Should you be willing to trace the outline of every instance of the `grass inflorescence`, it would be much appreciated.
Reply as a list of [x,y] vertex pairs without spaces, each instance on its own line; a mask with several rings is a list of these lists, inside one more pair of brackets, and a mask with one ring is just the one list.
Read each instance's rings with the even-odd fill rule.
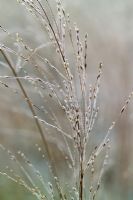
[[[53,200],[57,199],[66,200],[83,200],[87,199],[91,200],[95,200],[100,187],[106,164],[108,159],[110,146],[110,134],[116,123],[129,104],[132,94],[131,93],[118,115],[118,118],[112,123],[103,139],[98,144],[97,141],[89,148],[91,137],[93,137],[93,131],[99,110],[97,103],[100,86],[100,82],[103,68],[102,63],[99,64],[98,72],[95,83],[91,85],[88,80],[87,70],[88,64],[87,55],[88,47],[87,40],[88,36],[86,33],[82,39],[80,35],[80,30],[75,24],[73,27],[69,16],[64,9],[60,0],[57,0],[57,12],[55,16],[48,0],[41,1],[39,0],[19,0],[18,2],[26,7],[29,12],[37,19],[45,33],[49,36],[49,42],[33,48],[27,44],[19,33],[13,35],[0,25],[1,30],[10,37],[11,43],[17,43],[18,51],[13,49],[2,43],[0,45],[0,52],[2,56],[1,66],[10,68],[12,75],[5,75],[0,76],[0,85],[11,91],[15,94],[20,95],[27,104],[32,117],[36,126],[36,133],[40,134],[43,145],[37,149],[42,153],[42,159],[47,160],[50,174],[52,178],[50,182],[47,182],[22,151],[18,151],[16,157],[11,151],[6,149],[1,143],[0,148],[4,151],[20,170],[23,176],[19,176],[15,171],[7,166],[5,171],[1,171],[0,174],[5,176],[12,181],[23,186],[40,200]],[[59,172],[54,161],[49,144],[48,131],[56,135],[65,150],[62,154],[65,156],[61,159],[65,164],[65,170],[71,174],[71,180],[67,183],[63,183],[60,179]],[[55,55],[58,62],[54,64],[44,55],[39,55],[39,50],[47,47],[50,44],[55,51]],[[43,106],[34,102],[34,98],[30,97],[29,87],[35,90],[35,94],[39,96],[40,102],[44,104]],[[15,89],[4,80],[13,80],[16,84]],[[54,106],[62,113],[63,119],[55,112]],[[98,165],[97,160],[103,151],[102,162]],[[69,52],[70,48],[73,56],[73,62],[69,57]],[[16,57],[16,63],[12,59],[12,55]],[[18,161],[20,157],[25,165]],[[20,70],[24,75],[20,76]],[[29,171],[33,172],[32,176]],[[65,121],[65,125],[61,123]]]

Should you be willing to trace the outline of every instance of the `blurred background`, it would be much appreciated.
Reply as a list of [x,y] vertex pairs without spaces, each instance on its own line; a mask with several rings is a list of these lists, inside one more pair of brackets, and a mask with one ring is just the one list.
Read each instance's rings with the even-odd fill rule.
[[[99,63],[102,62],[104,67],[100,93],[99,103],[100,109],[97,122],[96,135],[106,133],[112,121],[116,119],[125,101],[133,88],[133,1],[131,0],[76,0],[72,1],[68,0],[64,0],[63,4],[66,10],[70,14],[71,22],[76,23],[80,30],[82,37],[87,31],[88,35],[88,78],[89,83],[94,82],[96,76]],[[132,143],[133,139],[133,101],[132,99],[130,105],[117,124],[111,135],[112,140],[111,145],[110,161],[108,169],[105,173],[103,180],[103,191],[100,198],[103,199],[129,200],[133,199],[133,147]],[[36,143],[40,145],[40,137],[36,133],[36,129],[28,110],[27,106],[23,100],[19,95],[15,95],[12,91],[6,89],[0,85],[0,143],[1,143],[14,152],[16,152],[20,149],[25,153],[40,170],[44,170],[45,161],[41,162],[39,158],[40,155],[36,148]],[[16,0],[0,0],[0,25],[9,30],[11,34],[18,32],[22,35],[26,42],[34,48],[42,43],[47,43],[47,35],[42,31],[40,26],[33,16],[28,13],[25,8],[17,3]],[[20,200],[26,198],[27,200],[34,199],[34,197],[24,189],[0,176],[0,199],[3,200]],[[59,153],[63,147],[57,144],[57,140],[51,136],[49,136],[49,142],[53,148],[52,149],[56,152],[54,160],[61,167],[63,166],[60,154]],[[0,30],[0,42],[12,47],[11,39],[4,33]],[[0,166],[4,168],[4,166],[10,165],[4,154],[0,150]],[[0,76],[5,75],[11,75],[10,71],[6,66],[4,67],[0,64]],[[55,58],[51,55],[52,51],[50,46],[45,54],[53,62],[57,62]],[[58,107],[54,110],[60,118],[62,115]],[[51,0],[50,3],[55,11],[56,3]],[[7,83],[14,87],[15,82],[11,80]],[[38,102],[38,98],[34,97],[34,92],[30,92],[36,102]],[[3,59],[0,54],[1,61]],[[32,88],[28,88],[29,92]]]

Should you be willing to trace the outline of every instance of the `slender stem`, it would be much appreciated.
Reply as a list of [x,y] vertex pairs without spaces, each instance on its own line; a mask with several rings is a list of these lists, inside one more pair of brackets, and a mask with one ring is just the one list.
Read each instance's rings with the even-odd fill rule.
[[65,57],[61,49],[61,47],[59,43],[58,39],[54,30],[53,26],[52,26],[48,16],[47,15],[47,14],[40,1],[38,0],[37,1],[41,8],[48,22],[50,28],[53,34],[58,47],[62,58],[63,62],[65,62]]
[[15,69],[14,68],[8,56],[4,50],[0,49],[1,52],[3,56],[10,68],[13,74],[16,78],[16,80],[21,90],[28,105],[34,118],[35,122],[40,134],[44,144],[47,149],[47,143],[45,137],[43,133],[43,131],[40,124],[38,119],[36,118],[36,114],[34,110],[33,106],[28,96],[26,91],[23,86],[19,78],[18,77],[18,76]]
[[83,194],[84,180],[84,171],[83,162],[84,158],[82,157],[84,157],[83,152],[85,150],[81,149],[80,162],[80,171],[79,184],[79,200],[83,200]]
[[[53,163],[53,159],[52,159],[48,144],[47,142],[41,126],[39,120],[36,116],[36,112],[35,111],[32,103],[30,99],[19,78],[16,71],[13,66],[12,62],[11,62],[9,57],[5,51],[1,49],[0,50],[0,51],[10,68],[13,74],[16,78],[16,80],[22,92],[32,114],[35,121],[35,123],[41,136],[43,142],[48,158],[48,160],[52,167],[51,170],[52,168],[52,172],[55,178],[56,176],[57,178],[57,174],[56,169],[52,163]],[[56,187],[59,193],[59,188],[57,187],[57,183],[55,182]],[[61,192],[60,196],[61,194],[61,199],[63,200],[63,196]]]
[[50,4],[48,0],[44,0],[46,1],[50,11],[55,24],[58,34],[59,37],[60,35],[58,25],[55,18],[53,11]]

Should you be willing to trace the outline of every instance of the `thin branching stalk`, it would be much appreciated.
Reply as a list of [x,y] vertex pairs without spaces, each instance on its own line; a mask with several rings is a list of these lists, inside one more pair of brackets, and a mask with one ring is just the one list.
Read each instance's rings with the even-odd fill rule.
[[45,147],[46,147],[48,154],[48,155],[50,154],[48,149],[47,144],[45,137],[43,133],[43,131],[40,124],[38,119],[36,118],[36,114],[33,107],[31,102],[29,98],[27,93],[26,92],[26,91],[23,86],[19,78],[17,78],[18,76],[15,70],[15,69],[12,64],[7,54],[4,50],[0,49],[1,52],[3,56],[10,68],[13,74],[16,78],[16,80],[24,96],[25,100],[26,100],[28,105],[30,109],[34,119],[37,127],[40,134]]
[[46,12],[41,3],[39,0],[37,0],[37,1],[41,8],[48,22],[50,28],[53,34],[58,47],[63,61],[65,64],[65,57],[61,49],[61,46],[60,45],[57,37],[53,27]]
[[[57,177],[56,169],[55,168],[53,164],[52,165],[52,160],[48,145],[47,141],[46,140],[45,136],[41,127],[39,120],[36,116],[37,116],[32,103],[30,99],[19,78],[17,78],[18,76],[12,63],[10,60],[10,59],[7,54],[4,50],[0,49],[0,51],[10,68],[13,74],[16,78],[16,80],[22,92],[32,114],[35,121],[35,123],[37,127],[43,142],[44,146],[45,149],[47,154],[48,160],[52,166],[52,172],[55,177]],[[57,184],[55,184],[56,186],[57,188]]]

